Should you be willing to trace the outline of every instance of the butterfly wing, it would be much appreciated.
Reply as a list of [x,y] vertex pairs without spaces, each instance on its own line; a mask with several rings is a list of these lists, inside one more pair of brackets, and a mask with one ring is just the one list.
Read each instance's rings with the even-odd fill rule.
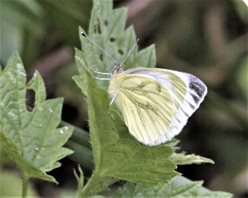
[[125,123],[128,127],[131,134],[139,141],[147,145],[157,145],[171,139],[181,131],[188,119],[199,106],[207,92],[207,88],[203,82],[191,74],[169,70],[161,69],[136,68],[134,69],[130,69],[119,74],[117,74],[110,84],[109,90],[114,90],[115,97],[115,101],[122,113]]

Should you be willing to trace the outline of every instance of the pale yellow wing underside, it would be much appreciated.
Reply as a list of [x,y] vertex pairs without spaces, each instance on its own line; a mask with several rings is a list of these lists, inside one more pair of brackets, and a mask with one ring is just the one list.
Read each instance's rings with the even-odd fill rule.
[[162,69],[134,68],[120,73],[113,77],[110,83],[109,90],[111,97],[114,97],[115,102],[122,113],[125,122],[131,134],[139,141],[147,145],[157,145],[171,139],[180,132],[187,121],[189,116],[196,110],[206,94],[207,88],[199,79],[192,75],[185,73]]

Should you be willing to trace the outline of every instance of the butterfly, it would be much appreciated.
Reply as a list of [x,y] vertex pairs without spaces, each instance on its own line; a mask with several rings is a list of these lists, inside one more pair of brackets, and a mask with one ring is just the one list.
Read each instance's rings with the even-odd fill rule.
[[[169,141],[178,134],[179,134],[187,122],[189,117],[194,113],[204,99],[207,93],[207,87],[201,80],[192,74],[171,70],[165,69],[140,67],[129,69],[125,71],[122,68],[122,63],[115,66],[109,78],[105,78],[102,80],[110,80],[108,90],[111,100],[111,104],[114,102],[119,109],[123,117],[124,121],[132,136],[145,145],[154,146]],[[97,72],[95,73],[109,75],[108,73]]]

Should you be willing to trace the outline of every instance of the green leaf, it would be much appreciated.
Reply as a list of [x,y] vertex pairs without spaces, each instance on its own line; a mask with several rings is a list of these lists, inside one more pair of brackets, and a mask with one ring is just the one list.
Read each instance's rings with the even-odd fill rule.
[[165,144],[154,147],[149,147],[140,143],[130,135],[127,128],[119,116],[109,105],[109,100],[106,92],[100,89],[90,75],[88,75],[88,109],[89,115],[90,135],[95,165],[95,169],[92,177],[88,182],[84,190],[82,195],[90,195],[107,189],[108,185],[118,180],[125,180],[150,185],[162,182],[167,182],[172,178],[179,174],[175,171],[176,167],[175,164],[168,159],[172,153],[173,149]]
[[[125,30],[125,23],[127,10],[123,8],[112,10],[112,1],[103,1],[95,0],[92,12],[88,34],[88,38],[95,42],[105,50],[107,51],[107,55],[101,51],[85,38],[81,36],[82,50],[76,49],[76,54],[75,56],[78,69],[80,75],[74,76],[74,80],[87,98],[88,106],[90,134],[90,138],[95,166],[95,168],[91,177],[80,193],[80,197],[89,196],[107,190],[110,185],[119,180],[123,180],[148,185],[154,185],[160,183],[167,183],[173,178],[180,174],[175,171],[176,167],[176,163],[181,164],[186,163],[186,160],[191,160],[190,163],[209,162],[211,161],[197,156],[185,156],[184,154],[172,155],[175,150],[176,141],[174,140],[165,144],[151,147],[139,143],[135,138],[131,136],[127,128],[115,107],[109,105],[110,101],[107,92],[108,82],[104,81],[96,81],[93,77],[93,71],[107,72],[111,73],[114,65],[122,62],[125,57],[131,48],[136,42],[136,37],[132,26]],[[140,66],[147,67],[154,67],[156,64],[155,50],[153,45],[141,51],[136,48],[127,59],[124,65],[124,69]],[[82,28],[78,32],[85,32]],[[112,55],[109,58],[108,54]]]
[[247,92],[248,88],[247,78],[248,70],[248,56],[244,57],[241,63],[239,69],[240,67],[240,69],[237,75],[237,82],[239,86],[243,92],[244,96],[246,99],[247,102],[248,100],[248,90]]
[[[72,133],[72,128],[70,127],[57,128],[60,122],[62,103],[62,99],[55,99],[45,100],[46,96],[44,84],[38,72],[36,72],[32,80],[26,85],[26,74],[22,63],[18,55],[14,54],[10,59],[7,66],[0,74],[0,80],[1,84],[0,91],[0,129],[1,144],[3,148],[22,171],[27,178],[34,177],[54,182],[57,182],[53,177],[46,174],[46,172],[50,171],[60,166],[59,160],[72,153],[72,151],[62,147],[71,135]],[[28,111],[25,103],[26,97],[26,87],[33,90],[35,93],[35,105],[33,111]]]
[[214,161],[208,158],[193,154],[187,155],[183,153],[174,153],[168,158],[171,158],[169,159],[175,163],[175,164],[180,165],[198,164],[205,163],[209,163],[214,164]]
[[[103,1],[95,0],[94,5],[91,16],[90,24],[88,33],[88,37],[102,47],[113,58],[109,58],[106,54],[101,51],[95,46],[94,46],[86,39],[80,35],[82,50],[76,50],[76,54],[75,56],[78,70],[80,74],[81,78],[76,80],[78,85],[78,80],[83,81],[80,87],[83,91],[84,94],[86,94],[85,87],[87,87],[86,77],[85,74],[85,70],[91,71],[95,71],[106,72],[111,73],[113,68],[117,63],[121,63],[124,59],[132,47],[136,42],[136,36],[134,30],[132,26],[126,29],[125,28],[126,19],[127,13],[127,9],[123,8],[116,9],[112,10],[112,1]],[[151,46],[138,52],[138,48],[135,48],[124,63],[123,68],[127,69],[139,66],[146,67],[155,67],[156,63],[155,49],[153,44]],[[104,81],[99,81],[97,83],[103,88],[107,91],[108,82]],[[79,32],[85,32],[81,27]]]
[[209,163],[214,164],[214,161],[208,158],[193,154],[186,154],[183,152],[181,153],[179,153],[175,152],[178,150],[177,144],[180,142],[178,140],[174,139],[175,140],[171,141],[170,146],[172,147],[174,151],[170,157],[168,158],[172,161],[177,165],[185,165],[196,164]]
[[208,198],[228,198],[232,197],[232,194],[224,192],[217,192],[211,191],[203,187],[202,186],[202,182],[193,182],[186,178],[181,176],[176,176],[172,181],[167,184],[159,184],[155,186],[149,187],[140,184],[126,183],[123,188],[118,191],[113,197],[116,198],[124,198],[128,197],[143,198],[147,197],[160,198],[165,198],[163,197],[170,198],[203,198],[201,197]]
[[87,80],[86,71],[88,71],[88,68],[86,66],[86,62],[83,57],[84,57],[84,53],[81,51],[77,49],[75,49],[75,58],[78,68],[79,73],[80,75],[73,76],[73,79],[77,85],[81,90],[84,95],[87,96]]

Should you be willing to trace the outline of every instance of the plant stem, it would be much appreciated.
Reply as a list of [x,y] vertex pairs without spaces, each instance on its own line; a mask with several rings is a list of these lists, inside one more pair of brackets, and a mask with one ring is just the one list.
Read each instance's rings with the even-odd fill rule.
[[76,142],[72,140],[70,140],[64,145],[68,148],[74,151],[74,153],[72,155],[68,156],[70,159],[78,163],[83,166],[83,169],[86,169],[88,171],[92,171],[94,167],[92,152],[91,150],[83,145],[81,145]]
[[24,173],[22,176],[22,198],[26,198],[27,197],[28,183],[29,177],[27,177]]
[[82,129],[75,126],[64,121],[61,121],[60,126],[70,126],[74,128],[73,133],[71,137],[70,138],[71,141],[76,142],[81,145],[90,149],[91,149],[91,144],[89,142],[89,133]]

